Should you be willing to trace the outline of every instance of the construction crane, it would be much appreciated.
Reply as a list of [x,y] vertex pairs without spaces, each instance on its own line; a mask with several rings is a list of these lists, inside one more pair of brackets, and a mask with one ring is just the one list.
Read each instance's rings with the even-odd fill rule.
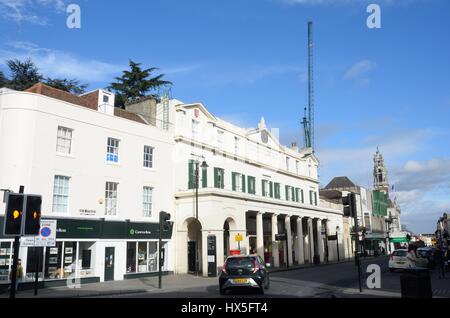
[[304,130],[304,144],[305,148],[312,148],[314,151],[314,86],[313,77],[314,79],[313,66],[313,23],[308,21],[308,105],[304,108],[305,112],[304,117],[302,122]]

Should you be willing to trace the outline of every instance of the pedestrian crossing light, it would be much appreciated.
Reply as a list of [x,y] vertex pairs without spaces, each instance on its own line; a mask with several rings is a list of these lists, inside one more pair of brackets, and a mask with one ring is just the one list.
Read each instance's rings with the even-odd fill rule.
[[6,203],[6,207],[4,229],[4,236],[20,236],[21,234],[22,221],[22,217],[24,205],[24,194],[17,194],[9,193],[7,197]]
[[24,235],[27,236],[35,236],[39,235],[40,227],[41,215],[41,211],[42,197],[34,195],[27,195],[26,202],[26,207]]

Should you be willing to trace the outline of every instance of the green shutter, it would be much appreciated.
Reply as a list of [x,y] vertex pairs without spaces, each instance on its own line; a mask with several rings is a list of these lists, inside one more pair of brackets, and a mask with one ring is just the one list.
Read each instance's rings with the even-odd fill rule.
[[301,202],[304,203],[304,191],[305,190],[301,189]]
[[203,169],[202,172],[202,186],[203,188],[207,188],[208,185],[207,180],[207,169]]
[[317,192],[314,192],[314,200],[316,207],[318,205],[317,194]]
[[312,191],[309,191],[310,202],[311,206],[313,204]]
[[194,160],[189,160],[188,173],[188,189],[192,189],[195,187],[194,164]]
[[221,183],[220,185],[221,189],[224,189],[224,178],[225,176],[224,169],[220,169],[221,179]]
[[256,194],[255,187],[255,181],[256,179],[254,177],[248,176],[248,193],[252,194]]
[[273,197],[273,182],[269,182],[269,195],[272,199]]
[[275,190],[274,188],[275,192],[274,190],[275,194],[275,198],[277,199],[280,199],[280,185],[279,183],[275,183]]
[[242,175],[242,192],[245,193],[246,191],[246,176],[244,175]]
[[285,198],[288,202],[289,198],[289,186],[286,185],[285,188]]
[[236,178],[237,174],[234,172],[232,172],[232,191],[236,191]]
[[295,202],[295,188],[293,187],[291,187],[291,193],[292,195],[291,200]]
[[265,196],[266,192],[265,185],[265,180],[262,180],[262,194],[260,195]]
[[295,201],[298,202],[299,202],[299,188],[296,188],[295,190],[296,196]]

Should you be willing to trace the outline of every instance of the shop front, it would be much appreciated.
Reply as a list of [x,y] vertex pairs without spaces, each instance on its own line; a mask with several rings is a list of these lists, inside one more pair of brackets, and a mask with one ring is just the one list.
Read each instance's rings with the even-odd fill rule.
[[[56,246],[46,247],[20,247],[19,257],[22,261],[25,285],[33,283],[37,271],[41,285],[52,286],[66,285],[68,281],[84,283],[127,279],[155,275],[158,271],[159,224],[153,223],[140,223],[124,221],[107,221],[103,219],[69,219],[57,218]],[[0,237],[0,284],[9,284],[9,275],[12,265],[13,238]],[[168,258],[168,252],[172,229],[163,233],[163,251],[165,258],[163,269],[165,273],[169,273]],[[3,228],[3,217],[0,217],[0,228]]]

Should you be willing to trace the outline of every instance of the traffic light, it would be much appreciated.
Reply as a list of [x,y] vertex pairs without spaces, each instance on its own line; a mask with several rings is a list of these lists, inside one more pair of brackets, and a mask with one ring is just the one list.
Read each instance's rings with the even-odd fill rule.
[[170,224],[169,219],[170,221],[171,216],[169,213],[162,211],[160,213],[160,228],[164,231],[169,231],[170,227]]
[[354,193],[349,193],[347,196],[342,198],[342,200],[344,207],[344,216],[351,217],[355,217],[356,213],[357,213],[356,208],[356,197]]
[[4,228],[4,236],[20,236],[21,234],[22,219],[24,204],[24,195],[22,194],[9,193],[7,197]]
[[24,231],[24,236],[35,236],[39,235],[40,228],[41,214],[41,208],[42,200],[41,196],[27,195],[26,200],[25,218]]

